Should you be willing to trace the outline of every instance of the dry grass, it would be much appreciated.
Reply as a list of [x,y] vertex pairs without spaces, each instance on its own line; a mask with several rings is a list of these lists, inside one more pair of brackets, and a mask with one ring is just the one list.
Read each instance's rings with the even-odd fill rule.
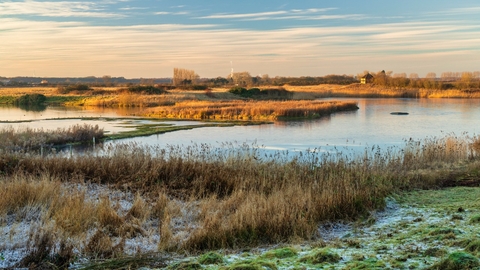
[[42,94],[46,96],[55,94],[56,92],[56,88],[52,87],[23,87],[13,88],[7,87],[1,88],[0,86],[0,94],[6,96],[21,96],[27,94]]
[[146,114],[151,117],[168,118],[195,119],[210,119],[233,120],[275,120],[281,118],[313,118],[329,114],[340,111],[354,110],[358,109],[356,103],[352,102],[339,102],[335,101],[329,102],[297,101],[251,101],[193,101],[179,102],[172,106],[157,107],[149,110]]
[[[126,239],[148,235],[145,224],[153,222],[156,234],[160,235],[157,246],[159,250],[190,250],[228,248],[310,239],[316,235],[318,222],[342,219],[354,219],[384,205],[385,196],[405,189],[438,187],[450,185],[465,176],[478,178],[478,138],[462,138],[448,136],[444,138],[433,138],[420,142],[410,141],[405,149],[390,149],[380,153],[374,149],[357,158],[313,152],[307,152],[291,158],[280,152],[268,157],[260,149],[244,145],[233,145],[222,150],[208,145],[191,146],[186,148],[172,147],[165,149],[142,147],[134,145],[120,145],[107,149],[104,155],[81,155],[67,158],[53,155],[46,157],[7,152],[0,158],[0,170],[4,176],[1,181],[0,216],[20,219],[34,215],[45,224],[54,223],[53,230],[59,239],[77,239],[76,247],[89,256],[107,258],[123,253]],[[93,198],[83,189],[65,189],[73,182],[81,187],[84,181],[94,182],[114,188],[137,192],[128,209],[124,209],[107,193],[102,193]]]
[[37,149],[44,146],[61,145],[69,143],[91,142],[93,138],[100,139],[104,137],[103,129],[102,129],[97,125],[90,125],[86,124],[82,125],[78,124],[67,128],[59,128],[53,131],[40,129],[34,129],[27,127],[21,127],[16,129],[11,126],[8,126],[0,129],[0,147],[4,149],[19,150],[26,150]]
[[345,86],[335,85],[296,86],[283,86],[288,90],[294,92],[294,99],[309,99],[333,97],[353,97],[376,98],[480,98],[480,91],[464,90],[451,89],[449,90],[424,89],[410,88],[388,88],[371,84],[367,85],[355,84]]

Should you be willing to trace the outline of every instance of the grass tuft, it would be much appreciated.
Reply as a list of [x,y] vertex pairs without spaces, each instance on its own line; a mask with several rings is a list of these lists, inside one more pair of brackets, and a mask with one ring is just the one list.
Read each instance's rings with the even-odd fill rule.
[[327,248],[323,248],[325,249],[320,249],[316,251],[312,254],[300,258],[300,262],[308,263],[312,264],[316,264],[331,263],[331,264],[338,263],[342,258],[336,253]]
[[216,252],[208,252],[208,253],[201,255],[198,260],[200,264],[206,265],[207,264],[222,264],[224,261],[224,257]]
[[457,270],[470,269],[477,269],[480,265],[479,259],[472,255],[468,253],[460,252],[452,252],[449,256],[438,263],[427,269]]

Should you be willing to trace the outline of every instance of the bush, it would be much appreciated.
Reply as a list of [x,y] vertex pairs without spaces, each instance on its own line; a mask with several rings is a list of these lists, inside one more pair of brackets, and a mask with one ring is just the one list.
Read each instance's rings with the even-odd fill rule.
[[203,90],[207,90],[208,88],[208,86],[206,85],[190,85],[183,87],[185,90],[199,90],[199,91]]
[[77,85],[73,85],[63,86],[59,85],[57,88],[57,92],[60,94],[67,94],[74,91],[87,91],[92,89],[87,85],[85,84],[75,84]]
[[138,85],[136,86],[132,86],[128,87],[127,91],[132,93],[145,94],[151,94],[149,95],[156,94],[161,94],[166,93],[166,90],[163,88],[161,88],[153,86],[142,86]]
[[42,105],[46,100],[46,96],[45,96],[41,94],[26,94],[16,99],[14,103],[16,104],[14,105]]
[[247,89],[238,86],[236,87],[231,88],[228,92],[233,93],[231,94],[239,95],[243,96],[244,95],[247,93]]
[[229,92],[246,98],[263,99],[289,99],[292,97],[293,93],[289,91],[282,88],[276,89],[266,89],[262,90],[258,88],[254,88],[248,89],[248,90],[242,87],[234,87],[229,90]]

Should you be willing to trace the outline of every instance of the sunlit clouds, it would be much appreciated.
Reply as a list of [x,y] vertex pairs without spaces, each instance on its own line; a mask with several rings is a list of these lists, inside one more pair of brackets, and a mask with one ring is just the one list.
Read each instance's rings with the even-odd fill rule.
[[123,15],[105,11],[101,4],[98,2],[72,1],[62,1],[58,2],[50,1],[35,1],[13,2],[6,2],[0,3],[0,15],[33,15],[45,17],[98,17],[123,17]]
[[[480,19],[456,17],[456,13],[480,11],[475,6],[471,9],[462,8],[448,9],[436,17],[432,11],[413,17],[409,14],[400,14],[395,18],[378,19],[379,14],[369,14],[365,11],[352,13],[344,12],[340,4],[335,6],[272,10],[264,10],[256,12],[212,10],[196,6],[182,5],[172,5],[171,1],[151,1],[159,6],[142,6],[140,1],[95,1],[89,2],[43,1],[0,2],[0,53],[1,59],[0,76],[31,75],[33,70],[41,76],[99,76],[106,75],[132,77],[171,77],[174,66],[193,69],[203,77],[228,76],[232,63],[236,71],[249,71],[252,75],[263,74],[289,76],[321,76],[327,74],[355,74],[366,69],[376,71],[384,69],[399,72],[416,72],[420,74],[430,72],[478,70],[480,31]],[[254,24],[265,24],[259,28]],[[451,14],[445,20],[446,13]]]

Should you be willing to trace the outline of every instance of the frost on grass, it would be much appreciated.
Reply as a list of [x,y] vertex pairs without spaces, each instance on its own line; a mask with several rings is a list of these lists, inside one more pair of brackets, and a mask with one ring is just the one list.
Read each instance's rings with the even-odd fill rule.
[[[157,252],[160,240],[159,219],[145,214],[150,212],[135,208],[151,208],[151,202],[146,202],[140,197],[135,194],[112,189],[104,185],[92,184],[62,184],[61,195],[69,199],[79,195],[81,203],[96,206],[92,211],[98,211],[98,206],[104,203],[108,203],[104,220],[95,220],[87,231],[73,231],[72,227],[76,224],[68,220],[62,220],[59,224],[52,217],[53,210],[47,207],[33,206],[29,205],[0,217],[0,268],[12,267],[28,254],[33,234],[44,227],[48,227],[59,233],[59,242],[62,237],[62,228],[68,229],[70,234],[75,234],[67,237],[73,241],[75,256],[79,258],[84,258],[86,249],[97,251],[100,246],[106,243],[112,246],[111,251],[115,251],[115,247],[119,247],[122,255],[133,255]],[[174,240],[183,241],[188,237],[191,230],[196,226],[194,220],[198,212],[196,204],[182,202],[170,199],[169,206],[172,217],[169,225],[172,229]],[[116,226],[107,225],[114,222],[108,219],[118,220],[128,224],[121,230]],[[108,224],[102,228],[101,223]],[[91,242],[96,241],[96,246]],[[107,211],[113,211],[110,215]]]
[[[222,266],[274,266],[278,269],[309,268],[341,268],[349,269],[392,268],[396,269],[423,268],[438,265],[459,252],[473,254],[478,257],[478,244],[473,240],[478,239],[479,222],[475,222],[480,214],[479,205],[480,189],[476,188],[476,193],[468,191],[471,197],[458,196],[458,201],[448,201],[456,192],[463,193],[462,189],[452,189],[451,193],[444,191],[427,191],[421,194],[406,195],[407,199],[396,201],[392,199],[387,200],[385,210],[373,212],[365,219],[354,223],[321,223],[317,232],[317,239],[292,246],[278,245],[267,247],[251,248],[248,252],[230,251],[217,251],[222,259],[207,263]],[[147,207],[153,206],[153,202],[142,203],[137,195],[112,189],[99,185],[70,185],[64,185],[65,190],[85,192],[88,202],[101,203],[106,196],[112,208],[118,216],[124,218],[131,216],[143,221],[137,224],[141,229],[141,233],[120,237],[111,237],[111,245],[123,244],[122,254],[134,256],[158,251],[159,245],[162,239],[160,229],[162,221],[157,218],[145,218],[131,210],[139,205]],[[20,211],[15,215],[9,214],[2,218],[0,226],[0,251],[4,259],[0,261],[0,268],[10,267],[27,255],[29,235],[42,223],[40,209],[34,207]],[[201,204],[194,201],[187,202],[168,198],[168,203],[164,205],[164,211],[169,213],[168,225],[172,242],[181,243],[187,240],[192,231],[200,228],[199,219]],[[89,259],[83,252],[88,243],[95,235],[103,236],[92,228],[76,245],[74,251],[79,258],[74,267],[87,263]],[[313,260],[326,250],[335,260]],[[439,196],[438,201],[430,202],[422,202],[420,198],[434,196]],[[194,262],[203,261],[200,256],[187,259]],[[281,255],[290,250],[287,256]]]

